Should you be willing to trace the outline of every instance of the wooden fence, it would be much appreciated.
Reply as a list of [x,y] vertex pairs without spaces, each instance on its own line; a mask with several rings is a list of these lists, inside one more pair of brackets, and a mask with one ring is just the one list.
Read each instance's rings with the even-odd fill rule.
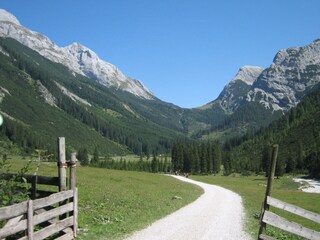
[[262,209],[260,223],[260,228],[258,238],[258,240],[277,240],[274,238],[266,235],[266,228],[267,224],[280,229],[302,237],[312,240],[320,240],[320,232],[307,228],[297,223],[289,221],[286,219],[270,211],[269,210],[270,206],[280,209],[299,216],[313,221],[320,224],[320,214],[315,213],[301,208],[287,203],[271,197],[271,193],[274,176],[277,156],[278,150],[278,144],[273,147],[272,159],[270,171],[268,179],[266,194]]
[[[57,236],[55,239],[63,240],[72,239],[76,236],[77,231],[78,207],[78,203],[77,188],[73,190],[63,191],[51,195],[51,196],[39,199],[26,201],[6,207],[0,208],[0,221],[6,220],[7,221],[4,227],[0,231],[0,239],[22,232],[22,235],[26,235],[23,232],[27,232],[26,236],[18,238],[20,240],[41,240],[62,231],[63,236]],[[61,218],[64,214],[67,217]],[[44,227],[40,224],[45,223]]]
[[[44,176],[34,175],[28,175],[27,174],[23,175],[23,179],[24,178],[26,182],[31,184],[31,188],[29,190],[31,199],[35,199],[48,196],[56,192],[58,191],[54,192],[45,190],[40,190],[38,189],[38,185],[59,186],[59,177]],[[17,175],[14,173],[4,173],[6,174],[1,174],[0,177],[6,180],[15,179],[13,178]]]
[[[59,177],[54,177],[30,175],[22,176],[32,185],[31,190],[31,200],[5,207],[0,208],[0,224],[4,225],[0,230],[0,240],[10,236],[20,240],[40,240],[48,238],[62,240],[74,239],[77,235],[78,221],[78,197],[76,185],[76,154],[72,152],[71,160],[66,163],[65,146],[65,139],[61,136],[58,140],[58,149],[59,153],[58,166],[58,173]],[[59,192],[55,193],[36,189],[38,184],[53,185],[59,187]],[[67,167],[70,167],[69,181],[69,186],[70,190],[67,190]],[[8,179],[12,178],[15,174],[2,174],[1,177]]]

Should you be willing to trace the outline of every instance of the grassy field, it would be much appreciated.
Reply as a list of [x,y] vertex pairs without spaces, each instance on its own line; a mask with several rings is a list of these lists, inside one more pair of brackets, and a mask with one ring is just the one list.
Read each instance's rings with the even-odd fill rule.
[[[257,238],[259,227],[259,216],[266,189],[266,178],[261,176],[251,176],[247,177],[234,174],[228,177],[222,176],[192,176],[192,179],[221,186],[231,190],[242,196],[246,213],[246,226],[247,230],[255,240]],[[320,213],[320,194],[306,193],[297,190],[300,185],[292,181],[290,177],[284,177],[275,180],[272,193],[273,197],[317,213]],[[291,214],[287,214],[275,209],[270,209],[274,212],[291,220],[313,229],[320,231],[320,225],[310,221],[302,219]],[[301,239],[280,231],[273,228],[267,228],[268,233],[280,239]]]
[[[193,201],[202,194],[202,190],[194,185],[183,183],[173,178],[159,174],[124,171],[119,171],[87,167],[77,167],[77,184],[79,191],[79,221],[80,233],[78,239],[121,239],[126,235],[143,228],[158,219],[172,212]],[[57,168],[56,163],[41,163],[38,175],[57,176]],[[16,161],[10,160],[12,171],[17,170],[27,163],[27,161]],[[29,173],[33,174],[37,165],[34,161],[29,168]],[[182,199],[174,199],[173,196],[178,196]]]
[[[160,174],[111,170],[87,167],[77,167],[77,183],[80,198],[79,205],[80,211],[79,220],[80,234],[78,239],[120,239],[136,230],[141,229],[156,220],[178,209],[197,198],[203,191],[192,185],[186,184]],[[262,176],[243,176],[235,174],[227,177],[223,176],[191,176],[195,180],[221,186],[231,190],[242,196],[246,213],[246,229],[255,240],[259,227],[259,217],[266,187],[266,178]],[[290,177],[284,177],[275,180],[271,196],[314,212],[320,213],[320,194],[305,193],[298,190],[299,184],[292,181]],[[293,215],[284,213],[273,208],[272,211],[308,227],[320,231],[320,226],[310,221],[302,219]],[[56,163],[41,163],[38,174],[57,176],[57,171]],[[268,228],[268,233],[281,239],[301,239],[272,228]],[[13,170],[17,170],[28,162],[22,160],[16,161],[10,160]],[[34,173],[37,164],[33,162],[29,168],[29,172]],[[179,196],[183,200],[173,200],[173,196]]]

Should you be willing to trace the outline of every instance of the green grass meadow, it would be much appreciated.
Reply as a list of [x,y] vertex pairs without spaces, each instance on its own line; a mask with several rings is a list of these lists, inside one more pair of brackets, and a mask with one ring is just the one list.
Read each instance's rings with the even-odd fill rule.
[[[121,239],[125,236],[133,232],[141,229],[147,226],[156,220],[169,214],[175,211],[198,198],[203,192],[201,189],[193,185],[181,182],[171,177],[159,174],[139,172],[121,171],[97,168],[77,166],[77,185],[79,192],[79,224],[80,232],[77,238],[82,240],[91,239]],[[58,167],[56,163],[41,163],[38,175],[57,176]],[[12,170],[17,171],[29,161],[16,161],[10,160]],[[29,173],[33,174],[37,166],[36,162],[32,162],[29,168]],[[173,196],[178,196],[182,199],[174,199]]]
[[[184,183],[170,177],[161,174],[127,171],[121,171],[77,166],[77,186],[79,190],[79,223],[80,233],[78,239],[84,240],[89,239],[121,239],[131,233],[147,226],[156,220],[169,214],[191,202],[201,195],[203,191],[196,186]],[[191,176],[192,179],[221,186],[237,193],[242,197],[246,213],[246,230],[256,240],[259,227],[259,216],[266,189],[267,178],[260,176],[245,176],[234,174],[227,177],[219,175],[199,176]],[[275,180],[272,191],[272,196],[276,198],[320,214],[320,194],[308,193],[297,190],[300,184],[293,182],[291,177],[285,176]],[[274,212],[286,218],[318,231],[320,231],[320,225],[276,209],[270,209]],[[57,176],[57,168],[56,163],[48,163],[44,162],[40,164],[39,175]],[[302,239],[286,233],[271,227],[267,227],[268,234],[281,239]],[[10,160],[12,170],[17,171],[29,161],[21,160]],[[29,173],[33,174],[38,163],[32,162],[29,167]],[[177,196],[183,198],[178,200],[172,197]]]

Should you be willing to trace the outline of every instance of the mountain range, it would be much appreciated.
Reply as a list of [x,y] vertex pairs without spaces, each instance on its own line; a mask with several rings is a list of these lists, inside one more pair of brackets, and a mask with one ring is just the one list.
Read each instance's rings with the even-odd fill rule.
[[[4,10],[0,10],[0,43],[1,69],[0,76],[1,112],[12,124],[29,132],[27,139],[36,137],[54,145],[50,139],[63,134],[68,135],[72,147],[86,146],[92,151],[98,144],[103,152],[113,153],[126,152],[143,153],[147,154],[151,151],[164,152],[170,150],[170,144],[177,136],[205,139],[225,140],[245,133],[249,130],[254,131],[278,118],[296,106],[320,82],[320,40],[316,40],[307,46],[283,49],[278,52],[270,66],[265,69],[255,66],[243,66],[222,91],[216,100],[194,109],[185,109],[162,101],[153,94],[139,81],[126,76],[115,66],[99,58],[97,54],[79,43],[74,43],[66,47],[59,47],[47,37],[22,26],[16,17]],[[59,119],[60,127],[65,130],[58,131],[57,127],[46,124],[42,116],[34,116],[35,112]],[[24,96],[23,91],[28,92],[29,96]],[[88,144],[87,136],[93,141]],[[77,128],[84,130],[81,134]]]

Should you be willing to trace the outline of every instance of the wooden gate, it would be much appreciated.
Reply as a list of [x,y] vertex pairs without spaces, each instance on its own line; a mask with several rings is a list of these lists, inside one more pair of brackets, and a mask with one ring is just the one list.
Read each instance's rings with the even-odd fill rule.
[[41,240],[53,235],[56,235],[55,239],[63,240],[72,239],[76,236],[78,224],[77,225],[78,213],[78,204],[77,189],[76,189],[56,193],[44,198],[34,200],[30,200],[17,204],[6,207],[0,208],[0,221],[7,220],[6,224],[0,231],[0,239],[19,233],[24,236],[17,238],[20,240]]
[[266,235],[266,230],[267,224],[280,229],[308,239],[315,240],[320,240],[320,232],[307,228],[297,223],[288,221],[288,220],[268,210],[270,206],[292,213],[299,216],[313,221],[320,224],[320,214],[314,213],[293,205],[287,203],[271,197],[271,193],[273,181],[275,173],[276,162],[278,150],[278,145],[274,145],[273,148],[272,159],[271,166],[268,178],[267,188],[265,198],[262,209],[260,223],[260,227],[259,231],[258,240],[277,240],[274,238]]
[[[13,235],[15,239],[24,240],[41,240],[46,238],[64,240],[74,239],[77,235],[78,223],[78,197],[76,185],[76,154],[72,152],[71,160],[66,163],[65,146],[65,139],[61,136],[58,140],[59,157],[58,162],[58,171],[59,177],[54,177],[30,175],[23,176],[28,182],[32,184],[31,193],[31,200],[5,207],[0,208],[0,223],[6,223],[0,230],[0,240]],[[37,184],[54,185],[59,187],[59,192],[55,193],[46,191],[37,190]],[[67,190],[67,167],[70,167],[70,173],[69,177],[70,181],[69,186],[70,190]],[[3,177],[8,179],[12,178],[13,174],[4,174]]]

